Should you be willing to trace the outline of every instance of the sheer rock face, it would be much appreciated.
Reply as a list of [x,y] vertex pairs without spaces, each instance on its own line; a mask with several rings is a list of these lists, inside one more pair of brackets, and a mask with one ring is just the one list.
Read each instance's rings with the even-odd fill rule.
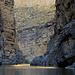
[[14,3],[13,5],[14,1],[12,0],[0,0],[0,35],[1,33],[0,38],[1,38],[0,41],[0,47],[1,45],[0,50],[0,57],[2,60],[2,64],[4,65],[8,64],[7,65],[11,64],[15,64],[16,63],[15,56],[15,51],[14,47],[15,41],[15,26],[13,12],[13,7]]
[[50,40],[47,46],[47,51],[44,55],[39,58],[40,57],[37,57],[38,61],[37,59],[38,62],[37,63],[35,62],[36,58],[35,57],[31,63],[31,65],[35,65],[48,66],[55,66],[64,67],[70,65],[75,62],[75,9],[74,11],[75,7],[75,1],[73,0],[65,0],[59,1],[61,0],[56,0],[56,17],[57,23],[55,27],[55,33],[54,37]]
[[29,58],[31,60],[30,58],[35,58],[33,57],[39,56],[44,54],[44,51],[45,53],[47,49],[47,45],[50,39],[50,36],[53,36],[54,32],[54,25],[55,25],[54,20],[52,24],[52,22],[53,21],[46,23],[45,25],[39,26],[34,26],[29,28],[25,28],[21,30],[18,30],[17,33],[17,40],[19,47],[22,52],[24,56],[27,56],[24,58]]
[[57,32],[54,32],[59,34],[60,32],[66,24],[70,22],[74,19],[75,19],[75,0],[65,0],[59,1],[61,0],[56,0],[56,17],[57,23],[55,31]]

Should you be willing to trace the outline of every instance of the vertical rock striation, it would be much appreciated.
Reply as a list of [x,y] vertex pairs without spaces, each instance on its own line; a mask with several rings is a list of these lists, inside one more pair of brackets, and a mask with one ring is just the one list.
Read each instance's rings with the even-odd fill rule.
[[0,46],[1,44],[0,51],[0,57],[2,60],[2,64],[4,65],[15,64],[16,63],[15,52],[14,46],[15,42],[15,26],[13,13],[13,9],[14,1],[12,0],[0,0]]

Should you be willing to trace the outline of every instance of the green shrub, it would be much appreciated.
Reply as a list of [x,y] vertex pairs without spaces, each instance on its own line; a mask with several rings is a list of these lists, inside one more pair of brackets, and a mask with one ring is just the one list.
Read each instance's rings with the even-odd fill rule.
[[22,64],[22,61],[20,60],[19,59],[18,64]]
[[29,64],[29,60],[27,59],[24,60],[25,64]]

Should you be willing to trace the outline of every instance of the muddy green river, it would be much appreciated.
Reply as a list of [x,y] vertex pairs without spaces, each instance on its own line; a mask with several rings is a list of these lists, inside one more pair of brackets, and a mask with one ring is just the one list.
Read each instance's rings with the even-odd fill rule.
[[12,66],[0,66],[0,75],[75,75],[75,69],[62,69],[55,67],[37,67],[33,66],[35,67],[28,65],[14,65]]

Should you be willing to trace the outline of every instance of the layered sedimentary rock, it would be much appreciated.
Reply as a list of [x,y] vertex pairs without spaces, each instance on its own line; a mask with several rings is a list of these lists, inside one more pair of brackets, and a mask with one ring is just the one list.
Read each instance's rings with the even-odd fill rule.
[[[31,60],[33,58],[37,56],[43,55],[44,53],[45,51],[46,53],[48,41],[50,40],[50,35],[51,37],[54,33],[54,26],[55,22],[53,20],[55,19],[53,19],[55,15],[55,9],[54,0],[18,0],[20,1],[16,0],[15,1],[16,4],[15,5],[19,7],[15,8],[14,6],[14,12],[16,24],[17,34],[17,42],[19,46],[18,50],[19,48],[25,58],[27,58]],[[51,5],[49,5],[47,6],[42,4],[44,2],[45,4],[45,1],[48,5],[48,3],[50,4],[51,2]],[[27,4],[28,2],[28,5],[24,6],[25,2]],[[19,1],[20,3],[22,5],[19,5]],[[39,1],[39,6],[38,4]],[[22,6],[23,4],[23,8]]]
[[11,64],[15,64],[16,63],[15,56],[15,51],[14,47],[15,41],[15,26],[13,13],[13,9],[14,1],[12,0],[0,0],[0,57],[2,61],[3,66],[4,65],[7,64],[7,65]]
[[50,35],[51,37],[54,33],[54,26],[55,22],[53,19],[53,22],[51,21],[46,24],[47,25],[39,26],[34,26],[29,28],[25,28],[21,30],[18,30],[17,33],[17,42],[21,51],[22,51],[24,57],[25,56],[27,58],[33,58],[37,56],[43,55],[44,53],[44,51],[45,53],[47,49],[47,45],[50,39]]
[[[13,49],[16,47],[14,47],[15,41],[15,26],[13,13],[13,9],[14,1],[12,0],[0,0],[0,64],[7,65],[12,64],[16,64],[17,62],[15,61],[20,59],[23,60],[22,55],[22,54],[26,54],[27,56],[27,52],[29,57],[29,55],[36,56],[37,54],[37,52],[39,52],[38,55],[39,55],[43,54],[46,50],[48,41],[49,41],[49,36],[53,34],[54,32],[54,26],[46,27],[45,29],[45,26],[37,26],[36,28],[36,26],[29,29],[27,29],[24,31],[22,31],[26,33],[25,34],[29,34],[25,36],[29,38],[23,38],[24,35],[23,36],[19,35],[22,37],[22,40],[24,42],[23,40],[24,39],[25,39],[25,43],[24,43],[23,44],[25,44],[24,46],[26,47],[21,46],[23,47],[21,48],[26,48],[22,50],[24,51],[21,50],[21,51]],[[33,3],[31,4],[35,6],[35,4],[38,5],[41,5],[42,2],[42,6],[45,2],[45,4],[49,4],[45,1],[43,2],[41,1],[40,3],[40,0],[37,1],[37,4],[36,4],[34,0],[32,1]],[[30,7],[32,5],[29,5],[30,1],[30,0],[27,1],[29,2],[27,2]],[[22,44],[22,42],[21,44],[19,40],[18,43],[19,41],[19,45],[23,45]],[[26,46],[27,43],[28,46]],[[34,33],[34,38],[33,36]],[[34,50],[35,48],[35,52]],[[32,39],[34,40],[31,40]],[[31,42],[33,43],[30,43]],[[37,45],[34,45],[35,44]],[[32,46],[33,45],[35,46]]]
[[75,0],[65,0],[59,1],[61,0],[56,0],[56,18],[57,22],[56,20],[57,23],[55,27],[55,33],[51,40],[49,42],[47,48],[47,52],[42,56],[41,56],[34,58],[32,62],[31,61],[31,65],[35,65],[48,66],[55,66],[64,67],[70,65],[75,62]]

